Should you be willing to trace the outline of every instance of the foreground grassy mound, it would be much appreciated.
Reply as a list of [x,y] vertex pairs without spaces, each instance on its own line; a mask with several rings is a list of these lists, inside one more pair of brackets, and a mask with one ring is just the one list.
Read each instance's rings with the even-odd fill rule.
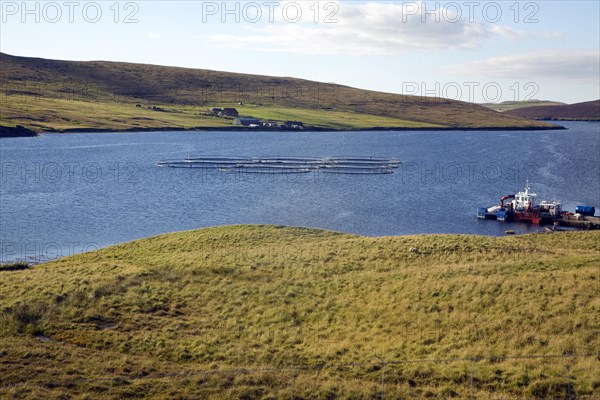
[[281,121],[300,120],[308,126],[325,129],[406,128],[478,128],[538,129],[559,128],[555,125],[506,115],[475,104],[432,97],[410,96],[364,90],[345,86],[284,77],[274,77],[151,65],[111,62],[76,62],[12,56],[0,53],[2,72],[0,76],[0,98],[3,102],[0,125],[8,126],[20,125],[38,131],[96,129],[118,130],[163,128],[182,129],[231,126],[232,121],[207,115],[210,107],[237,107],[243,104],[242,115]]
[[446,398],[507,399],[560,398],[596,398],[600,393],[600,347],[599,326],[600,232],[579,232],[499,238],[468,236],[425,236],[370,238],[309,229],[262,226],[232,226],[165,235],[71,257],[19,271],[0,271],[0,397],[25,398],[114,398],[133,397],[274,399]]

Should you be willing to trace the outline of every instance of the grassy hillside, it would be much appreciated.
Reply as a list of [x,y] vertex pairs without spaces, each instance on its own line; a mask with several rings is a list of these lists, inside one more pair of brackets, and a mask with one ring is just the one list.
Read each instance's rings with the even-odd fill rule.
[[229,226],[172,234],[133,242],[16,271],[0,271],[0,398],[119,398],[130,397],[167,398],[305,399],[440,398],[507,399],[591,399],[600,396],[600,343],[598,317],[600,310],[600,232],[575,232],[500,238],[467,236],[425,236],[369,238],[317,230],[268,226]]
[[542,100],[526,100],[524,101],[506,101],[499,103],[484,103],[480,104],[491,109],[499,112],[503,112],[516,109],[528,107],[547,106],[551,106],[566,105],[565,103],[552,101]]
[[524,118],[554,120],[585,120],[600,121],[600,100],[585,102],[568,105],[551,105],[521,108],[505,112],[507,114]]
[[[244,105],[243,113],[250,116],[297,120],[318,128],[339,129],[438,127],[493,128],[549,128],[550,124],[522,119],[495,112],[479,105],[443,99],[397,95],[291,78],[239,74],[205,70],[110,62],[75,62],[19,57],[0,53],[1,72],[0,81],[2,104],[0,123],[5,126],[21,125],[37,130],[58,130],[91,128],[120,129],[169,127],[181,129],[212,126],[221,127],[231,124],[231,120],[217,119],[206,114],[210,107],[237,107],[241,101]],[[147,107],[157,106],[165,111],[153,111]]]

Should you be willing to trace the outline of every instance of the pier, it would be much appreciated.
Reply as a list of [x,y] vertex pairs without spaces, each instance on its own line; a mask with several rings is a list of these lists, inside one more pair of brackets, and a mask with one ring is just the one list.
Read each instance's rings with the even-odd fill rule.
[[600,229],[600,217],[590,216],[584,216],[568,213],[564,213],[558,221],[560,226],[565,226],[588,230],[595,230]]

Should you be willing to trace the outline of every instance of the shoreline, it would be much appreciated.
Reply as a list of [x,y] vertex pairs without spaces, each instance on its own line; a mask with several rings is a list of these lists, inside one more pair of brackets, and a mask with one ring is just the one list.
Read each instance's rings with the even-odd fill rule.
[[555,117],[551,118],[536,118],[533,120],[548,122],[546,121],[557,122],[600,122],[600,119],[590,118],[574,118],[574,119],[559,117]]
[[0,138],[28,137],[35,137],[39,135],[39,133],[35,131],[31,130],[20,125],[14,127],[0,126]]
[[[361,238],[383,239],[392,238],[412,239],[417,238],[437,238],[441,237],[458,238],[456,237],[465,238],[471,237],[476,238],[486,238],[501,239],[528,236],[548,235],[552,233],[540,230],[533,232],[519,233],[515,235],[509,235],[504,233],[496,235],[490,234],[456,233],[414,233],[387,235],[366,235],[333,230],[329,229],[303,226],[270,224],[227,224],[223,225],[216,225],[191,229],[170,231],[109,244],[99,245],[95,248],[86,250],[79,250],[73,249],[67,254],[61,254],[54,257],[49,257],[38,254],[27,257],[11,258],[1,258],[0,265],[10,264],[17,262],[25,262],[31,267],[40,265],[85,254],[92,254],[116,248],[133,244],[136,242],[151,239],[159,239],[174,235],[221,229],[249,228],[254,229],[272,229],[270,228],[300,230],[308,232],[315,231],[337,235],[355,236]],[[560,234],[589,233],[593,234],[598,230],[579,229],[555,231],[554,234]]]
[[60,133],[64,134],[79,133],[131,133],[154,132],[228,132],[236,131],[243,132],[362,132],[417,131],[536,131],[559,130],[566,130],[569,128],[559,125],[548,127],[380,127],[358,128],[338,129],[314,127],[308,127],[304,129],[269,128],[231,127],[196,127],[192,128],[170,127],[144,128],[115,129],[103,128],[70,128],[62,130],[47,130],[38,132],[38,134],[51,134]]
[[[90,254],[125,245],[129,245],[139,241],[161,238],[167,237],[173,235],[220,229],[250,228],[255,229],[271,229],[269,228],[302,230],[307,232],[312,231],[316,231],[338,235],[355,236],[361,238],[371,238],[375,239],[392,238],[400,238],[407,239],[421,237],[469,237],[492,238],[498,239],[525,236],[546,235],[550,233],[540,230],[533,232],[518,233],[515,235],[508,235],[504,232],[497,234],[453,233],[432,232],[428,233],[414,233],[383,235],[367,235],[315,227],[295,225],[263,224],[259,223],[251,224],[237,224],[220,224],[190,229],[178,230],[159,233],[118,242],[103,244],[87,250],[74,248],[70,249],[68,254],[60,254],[53,257],[49,257],[39,254],[31,255],[27,257],[7,258],[5,254],[1,257],[0,265],[8,264],[16,262],[25,262],[32,266],[42,265],[59,259],[68,258],[88,253]],[[571,230],[557,231],[558,234],[578,232],[596,232],[596,230],[578,229]]]

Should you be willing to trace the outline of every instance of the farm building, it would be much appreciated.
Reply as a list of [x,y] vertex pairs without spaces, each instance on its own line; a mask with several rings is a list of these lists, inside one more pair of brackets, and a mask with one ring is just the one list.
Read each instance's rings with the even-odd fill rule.
[[239,115],[239,114],[236,108],[223,108],[221,112],[218,114],[221,116],[238,117]]
[[241,118],[236,118],[233,123],[234,125],[248,127],[257,127],[262,126],[262,125],[261,121],[255,118],[249,117],[239,117]]
[[304,123],[299,121],[286,121],[283,126],[286,128],[291,129],[304,129]]

